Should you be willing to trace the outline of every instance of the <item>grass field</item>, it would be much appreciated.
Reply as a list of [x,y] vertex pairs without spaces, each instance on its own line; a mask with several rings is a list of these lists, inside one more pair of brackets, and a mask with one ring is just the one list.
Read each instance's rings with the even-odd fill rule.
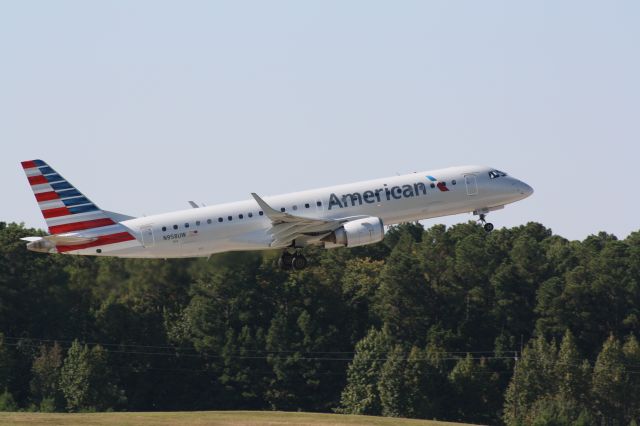
[[218,411],[216,412],[155,412],[68,414],[54,413],[0,413],[0,425],[9,425],[50,426],[57,425],[100,426],[104,425],[133,426],[169,425],[192,426],[256,426],[260,425],[277,426],[299,425],[304,426],[409,426],[444,426],[448,425],[464,426],[460,423],[455,423],[419,420],[362,416],[308,413],[273,412],[237,411]]

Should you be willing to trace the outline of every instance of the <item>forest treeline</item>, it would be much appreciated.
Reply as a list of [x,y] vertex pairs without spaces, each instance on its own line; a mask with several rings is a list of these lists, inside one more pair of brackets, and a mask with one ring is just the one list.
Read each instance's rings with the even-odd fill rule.
[[276,267],[278,252],[219,254],[208,259],[162,260],[129,260],[29,253],[20,238],[40,231],[0,222],[0,409],[52,411],[278,409],[396,416],[511,425],[630,425],[640,419],[640,231],[622,240],[604,232],[581,241],[568,241],[536,223],[488,233],[474,223],[424,228],[416,223],[393,227],[381,243],[354,249],[306,250],[311,266],[300,272],[283,272]]

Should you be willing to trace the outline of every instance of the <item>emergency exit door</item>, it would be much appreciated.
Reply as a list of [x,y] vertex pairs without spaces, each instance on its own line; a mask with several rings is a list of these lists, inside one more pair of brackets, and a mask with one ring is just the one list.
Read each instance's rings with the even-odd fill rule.
[[154,239],[154,235],[152,226],[146,226],[141,228],[142,242],[143,246],[146,247],[153,247],[155,242]]

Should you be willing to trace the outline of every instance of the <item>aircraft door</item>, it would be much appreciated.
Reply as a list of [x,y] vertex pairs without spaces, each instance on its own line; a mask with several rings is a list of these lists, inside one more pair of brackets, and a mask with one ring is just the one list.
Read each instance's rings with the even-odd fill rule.
[[141,228],[142,244],[145,248],[152,247],[153,247],[155,242],[154,238],[153,227],[151,226],[145,226]]
[[476,175],[472,174],[467,174],[469,175],[465,175],[465,182],[467,191],[467,195],[471,196],[479,194],[478,193],[478,191]]

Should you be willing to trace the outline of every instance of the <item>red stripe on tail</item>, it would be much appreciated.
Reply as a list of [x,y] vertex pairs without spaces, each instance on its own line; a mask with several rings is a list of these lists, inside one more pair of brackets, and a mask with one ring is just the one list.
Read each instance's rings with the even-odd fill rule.
[[112,219],[104,218],[100,219],[93,220],[76,222],[72,223],[54,226],[49,227],[49,232],[52,234],[57,234],[81,230],[96,228],[105,226],[114,225],[115,223]]
[[47,180],[44,176],[41,175],[38,175],[34,176],[29,176],[28,178],[30,185],[44,184],[49,182]]
[[99,238],[95,241],[88,243],[76,245],[60,245],[56,246],[58,252],[62,253],[70,251],[111,244],[128,241],[134,240],[135,239],[132,235],[127,232],[123,232],[115,234],[107,235],[96,237]]
[[55,208],[44,210],[42,210],[42,213],[45,219],[50,218],[62,216],[70,215],[71,213],[67,207],[61,207],[59,208]]
[[33,168],[38,167],[37,166],[34,161],[23,161],[21,162],[23,169],[26,169]]
[[38,202],[53,200],[56,200],[60,198],[58,194],[56,192],[52,191],[50,192],[46,192],[35,194],[35,197]]

